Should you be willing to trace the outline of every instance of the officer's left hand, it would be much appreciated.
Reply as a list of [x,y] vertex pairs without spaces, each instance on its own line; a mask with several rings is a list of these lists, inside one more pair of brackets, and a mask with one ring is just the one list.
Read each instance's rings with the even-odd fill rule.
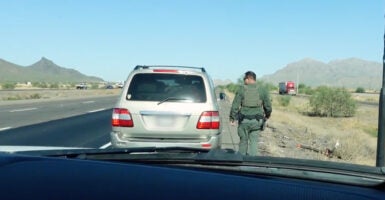
[[230,124],[231,126],[235,126],[236,124],[236,123],[233,119],[231,122],[230,120]]

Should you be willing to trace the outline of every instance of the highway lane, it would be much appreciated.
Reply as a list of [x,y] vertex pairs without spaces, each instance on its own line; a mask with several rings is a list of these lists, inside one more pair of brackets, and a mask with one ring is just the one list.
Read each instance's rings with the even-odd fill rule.
[[107,148],[110,140],[109,135],[111,131],[111,119],[112,109],[106,109],[106,110],[89,113],[66,118],[26,126],[0,131],[0,145],[16,145],[39,146],[50,146],[73,147]]
[[45,101],[29,103],[29,102],[22,104],[0,105],[0,131],[3,130],[29,125],[48,121],[58,119],[84,114],[86,113],[110,109],[114,106],[118,97],[116,96],[107,96],[103,97],[90,97],[78,99],[66,100]]

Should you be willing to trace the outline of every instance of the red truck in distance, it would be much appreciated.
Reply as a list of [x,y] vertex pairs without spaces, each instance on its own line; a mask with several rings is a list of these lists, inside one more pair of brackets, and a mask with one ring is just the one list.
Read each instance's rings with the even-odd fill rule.
[[280,82],[279,85],[279,94],[283,94],[296,95],[296,90],[295,83],[292,81],[287,81],[285,82]]

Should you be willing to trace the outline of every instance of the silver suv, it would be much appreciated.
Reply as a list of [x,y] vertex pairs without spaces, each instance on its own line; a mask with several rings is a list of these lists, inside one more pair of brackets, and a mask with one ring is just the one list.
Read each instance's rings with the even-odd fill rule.
[[220,148],[221,144],[221,130],[219,113],[219,109],[214,91],[214,85],[204,68],[175,66],[136,66],[127,78],[120,97],[113,110],[112,119],[112,123],[111,142],[113,147],[123,148],[128,147],[185,147],[209,149]]

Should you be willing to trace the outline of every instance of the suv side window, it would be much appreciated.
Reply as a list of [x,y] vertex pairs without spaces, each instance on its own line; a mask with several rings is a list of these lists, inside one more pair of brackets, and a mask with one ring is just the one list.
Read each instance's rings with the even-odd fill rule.
[[204,85],[203,78],[199,76],[194,75],[168,74],[158,74],[140,73],[135,75],[132,79],[126,96],[127,100],[144,101],[161,101],[168,98],[176,99],[172,101],[188,100],[193,102],[198,103],[206,102],[206,93]]

